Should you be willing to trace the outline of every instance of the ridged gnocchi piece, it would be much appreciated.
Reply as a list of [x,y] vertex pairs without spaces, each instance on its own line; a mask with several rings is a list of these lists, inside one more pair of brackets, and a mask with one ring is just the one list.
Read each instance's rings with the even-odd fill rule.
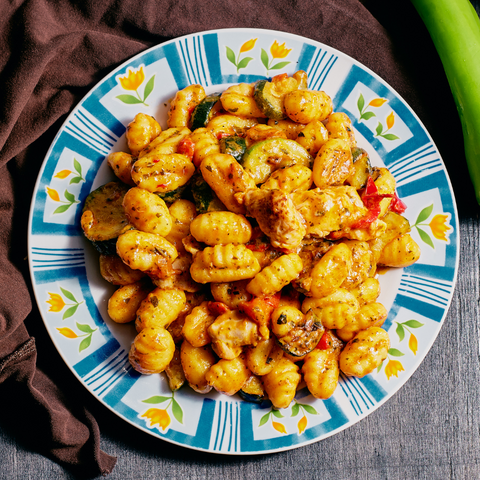
[[294,139],[308,151],[310,155],[315,156],[323,145],[327,142],[329,138],[328,131],[324,125],[321,120],[313,120],[306,125],[299,131],[297,137]]
[[222,136],[235,135],[244,136],[248,129],[258,124],[258,120],[255,118],[243,117],[230,114],[222,114],[214,117],[209,121],[206,127],[217,138],[221,138]]
[[297,387],[301,380],[301,376],[299,372],[299,367],[293,362],[284,357],[282,357],[275,365],[271,372],[263,376],[263,380],[264,386],[270,400],[275,408],[280,409],[287,408],[293,400],[295,396]]
[[194,203],[186,199],[179,199],[172,203],[168,208],[170,216],[172,220],[172,227],[169,234],[164,237],[176,248],[179,253],[185,250],[183,245],[182,240],[190,234],[190,224],[196,215],[196,208]]
[[196,84],[190,85],[177,92],[174,98],[171,102],[167,118],[167,123],[168,127],[187,127],[190,119],[191,113],[194,109],[206,96],[203,86]]
[[186,184],[195,171],[195,167],[192,161],[186,156],[182,154],[159,154],[151,153],[142,157],[135,162],[132,169],[132,178],[136,185],[153,193],[163,193],[170,192]]
[[108,300],[107,311],[110,318],[117,323],[128,323],[134,321],[136,317],[136,312],[141,303],[152,289],[152,287],[148,282],[139,281],[128,285],[124,285],[117,289]]
[[177,258],[178,253],[174,246],[162,236],[137,230],[129,230],[118,237],[116,247],[117,253],[120,257],[130,268],[139,270],[153,276],[162,278],[172,274],[172,263]]
[[401,268],[409,266],[416,262],[420,258],[421,254],[420,248],[413,238],[407,233],[396,238],[387,244],[382,250],[378,261],[378,265]]
[[135,338],[131,346],[129,353],[129,360],[133,368],[140,373],[145,374],[162,373],[172,360],[175,352],[175,344],[169,332],[163,328],[148,327],[140,332]]
[[298,123],[307,124],[314,120],[323,121],[330,115],[333,109],[332,100],[325,92],[308,90],[294,90],[294,91],[287,93],[284,98],[284,105],[287,116],[292,120]]
[[212,387],[207,383],[206,374],[217,361],[213,351],[209,345],[202,347],[193,347],[187,340],[183,340],[181,347],[181,363],[187,381],[190,387],[196,392],[201,394],[205,394],[211,391]]
[[248,147],[257,142],[271,138],[287,138],[286,132],[280,129],[273,126],[263,124],[259,124],[250,128],[246,133],[245,140],[247,148]]
[[319,298],[324,297],[332,293],[345,281],[352,266],[353,262],[351,249],[345,243],[339,243],[330,248],[327,252],[314,266],[311,272],[312,281],[309,295]]
[[225,111],[226,111],[232,114],[249,118],[265,118],[264,114],[258,107],[253,96],[254,92],[254,85],[245,83],[241,83],[228,87],[221,95],[220,100]]
[[345,181],[353,172],[353,160],[350,146],[345,140],[339,139],[330,139],[320,148],[313,164],[313,181],[318,188],[324,188],[328,186],[342,185]]
[[255,189],[256,185],[251,175],[245,171],[241,165],[229,154],[218,154],[210,155],[204,159],[200,165],[201,172],[204,179],[229,211],[239,214],[245,214],[245,207],[237,199],[235,194],[244,192],[250,189]]
[[186,299],[185,292],[180,289],[162,289],[157,287],[143,300],[137,311],[135,325],[138,332],[148,327],[161,327],[166,328],[175,320],[185,307],[186,303]]
[[210,155],[220,153],[219,140],[215,137],[211,131],[206,128],[197,128],[189,137],[194,144],[194,151],[193,162],[197,168],[205,158]]
[[174,392],[178,390],[182,387],[186,380],[184,372],[181,363],[181,359],[180,348],[177,346],[175,349],[174,355],[171,361],[165,369],[165,373],[167,377],[170,390]]
[[270,238],[270,242],[273,247],[293,250],[299,246],[306,232],[306,230],[303,219],[297,210],[289,194],[278,190],[271,190],[253,189],[246,192],[244,198],[244,202],[246,209],[248,215],[254,217],[257,221],[262,232]]
[[340,112],[335,112],[330,115],[325,123],[325,127],[327,128],[329,134],[329,138],[334,139],[340,139],[347,140],[352,148],[356,146],[355,136],[351,121],[347,114]]
[[376,300],[380,294],[380,283],[377,278],[371,277],[366,279],[356,287],[349,291],[355,295],[358,301],[360,306],[362,306],[368,303],[376,301]]
[[301,259],[297,253],[290,253],[279,257],[268,266],[262,269],[248,284],[246,288],[248,292],[257,297],[268,297],[273,295],[278,292],[296,278],[303,268],[303,264]]
[[185,291],[186,300],[186,304],[184,308],[177,317],[167,328],[167,329],[171,334],[176,344],[181,342],[184,338],[182,331],[185,321],[186,316],[197,306],[206,300],[205,294],[201,291],[195,292],[191,292]]
[[312,310],[319,319],[323,326],[329,329],[340,329],[353,322],[360,308],[357,298],[350,292],[342,288],[338,288],[331,294],[321,298],[306,298],[302,304],[302,311],[306,313],[307,311]]
[[130,154],[125,152],[111,152],[107,157],[107,162],[110,167],[115,175],[124,183],[131,186],[135,186],[135,182],[133,180],[131,176],[131,169],[137,158]]
[[271,372],[276,364],[283,356],[283,350],[277,345],[274,337],[271,337],[265,340],[262,340],[254,346],[250,346],[245,349],[246,364],[250,371],[256,375],[262,376]]
[[373,302],[362,306],[354,317],[353,321],[348,323],[342,328],[337,330],[338,337],[347,342],[353,338],[359,331],[364,330],[372,326],[381,327],[386,319],[388,314],[388,312],[382,304],[377,302]]
[[370,275],[375,269],[372,252],[371,251],[368,242],[364,242],[356,240],[347,240],[343,241],[352,251],[352,259],[353,261],[352,266],[345,280],[340,287],[350,290],[357,286],[370,276]]
[[126,265],[118,255],[107,255],[101,254],[99,260],[100,274],[106,281],[114,285],[127,285],[135,283],[144,277],[146,274],[138,270],[135,270]]
[[142,113],[138,113],[134,118],[134,120],[128,124],[125,135],[126,136],[127,144],[133,156],[138,156],[139,152],[160,134],[162,130],[158,122],[152,116]]
[[241,354],[244,346],[249,345],[256,345],[260,339],[257,324],[248,317],[236,310],[232,310],[218,316],[208,329],[208,333],[212,341],[212,348],[219,357],[227,359],[233,359]]
[[186,127],[180,128],[169,128],[163,131],[139,152],[138,157],[139,159],[147,155],[172,154],[177,152],[178,147],[182,141],[190,135],[191,131]]
[[214,283],[210,283],[210,288],[213,298],[218,302],[222,302],[230,308],[233,309],[237,309],[241,303],[248,301],[251,297],[251,295],[246,289],[249,279],[232,282]]
[[195,255],[190,271],[193,280],[202,284],[213,282],[220,283],[237,281],[254,277],[260,270],[260,266],[252,251],[242,244],[229,244],[225,245],[216,245],[212,247],[207,247]]
[[295,122],[289,119],[275,120],[277,119],[269,119],[267,123],[269,125],[277,128],[285,132],[287,138],[292,140],[296,139],[299,133],[305,126],[305,125]]
[[[306,384],[309,391],[316,399],[328,399],[333,395],[337,387],[340,372],[339,365],[339,357],[341,350],[341,342],[333,340],[332,346],[326,349],[321,349],[317,348],[313,350],[305,356],[303,365],[301,370]],[[324,334],[333,338],[330,332]]]
[[306,166],[298,165],[291,166],[279,169],[273,172],[265,182],[261,185],[260,189],[276,190],[274,189],[280,190],[286,193],[290,193],[298,191],[305,191],[311,188],[313,181],[312,170]]
[[201,347],[210,343],[211,339],[208,333],[208,329],[217,317],[211,313],[208,306],[209,302],[205,301],[198,306],[194,307],[192,311],[185,318],[185,322],[181,332],[183,336],[193,347]]
[[192,236],[198,241],[206,244],[210,246],[233,243],[238,244],[245,244],[250,241],[252,234],[252,228],[250,222],[242,215],[236,214],[232,212],[208,212],[197,216],[190,224],[190,231]]
[[206,379],[209,385],[213,387],[217,391],[226,395],[231,396],[237,393],[247,381],[251,374],[245,363],[245,358],[241,355],[233,359],[221,359],[214,365],[210,369],[206,374]]
[[156,234],[164,236],[168,235],[172,227],[172,219],[167,206],[163,199],[156,195],[142,188],[132,187],[125,195],[123,201],[123,205],[127,219],[136,229],[144,232]]
[[349,341],[341,353],[339,358],[340,364],[340,370],[347,376],[363,377],[377,368],[387,356],[388,351],[390,347],[390,341],[388,333],[380,327],[369,327],[368,329],[360,331],[354,338]]

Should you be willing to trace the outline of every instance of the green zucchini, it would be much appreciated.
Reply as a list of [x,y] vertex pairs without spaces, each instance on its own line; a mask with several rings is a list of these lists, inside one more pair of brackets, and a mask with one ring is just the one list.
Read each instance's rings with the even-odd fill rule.
[[214,211],[225,210],[225,208],[213,190],[203,178],[203,177],[199,171],[191,179],[190,183],[192,195],[196,209],[198,214]]
[[283,106],[283,97],[278,94],[275,87],[275,84],[266,80],[260,80],[255,83],[254,92],[254,98],[257,105],[264,115],[269,119],[280,120],[286,118]]
[[368,153],[364,149],[357,147],[352,148],[353,168],[353,173],[347,178],[346,183],[356,188],[357,190],[363,188],[366,184],[368,176],[372,175],[372,168]]
[[156,193],[159,197],[163,199],[166,203],[172,203],[181,198],[188,184],[188,183],[184,185],[183,185],[172,191],[168,192],[160,193]]
[[[311,309],[305,314],[305,321],[301,324],[295,326],[284,336],[277,338],[277,342],[284,352],[294,357],[303,357],[315,348],[319,342],[324,332],[324,328],[318,318]],[[280,316],[277,321],[280,322],[283,316]]]
[[234,135],[221,138],[219,144],[220,148],[220,152],[226,154],[233,156],[236,161],[241,164],[243,163],[243,156],[246,150],[246,144],[245,139],[239,136]]
[[214,93],[205,97],[194,109],[191,116],[190,121],[192,132],[198,128],[204,128],[208,123],[212,116],[215,111],[215,107],[220,99],[221,93]]
[[480,204],[480,58],[480,20],[478,15],[469,0],[411,0],[429,32],[441,60],[456,104],[462,127],[464,140],[465,156],[478,203]]
[[238,393],[240,397],[244,400],[248,402],[257,403],[261,403],[266,400],[268,397],[265,391],[262,383],[259,377],[252,374],[248,379],[241,389]]
[[311,168],[313,163],[313,158],[304,147],[293,140],[281,138],[270,138],[251,145],[246,151],[243,157],[243,168],[253,176],[256,184],[260,184],[266,181],[271,174],[277,169],[291,166],[297,164]]
[[116,254],[116,242],[119,235],[132,228],[126,217],[122,203],[126,193],[131,187],[121,182],[110,182],[92,191],[86,198],[82,212],[81,222],[81,226],[85,236],[101,254],[110,255]]

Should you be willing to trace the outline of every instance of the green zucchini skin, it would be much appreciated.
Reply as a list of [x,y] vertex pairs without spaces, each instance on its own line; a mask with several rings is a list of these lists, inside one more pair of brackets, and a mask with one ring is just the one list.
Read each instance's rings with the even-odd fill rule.
[[258,142],[252,145],[248,148],[243,156],[243,168],[251,174],[257,184],[265,182],[271,173],[277,169],[290,166],[297,164],[311,168],[313,163],[313,158],[304,147],[293,140],[281,138],[271,138]]
[[220,148],[220,152],[226,154],[233,156],[236,161],[241,164],[243,163],[243,156],[246,150],[246,144],[245,139],[239,136],[234,135],[221,138],[219,144]]
[[255,83],[254,90],[254,98],[257,105],[262,112],[267,118],[275,120],[281,120],[287,117],[286,116],[283,110],[280,98],[273,95],[271,91],[272,83],[267,80],[260,80]]
[[211,115],[215,106],[220,99],[221,93],[214,93],[205,97],[195,108],[192,113],[190,121],[191,123],[191,130],[193,131],[198,128],[202,128],[206,126],[211,117]]
[[461,122],[464,140],[465,155],[470,175],[475,191],[477,201],[480,205],[480,54],[480,21],[479,17],[469,0],[411,0],[430,34],[444,68],[453,96]]
[[128,222],[124,212],[123,204],[123,199],[130,186],[120,182],[109,182],[91,192],[86,198],[82,212],[82,218],[81,225],[85,236],[100,253],[109,255],[116,253],[116,242],[119,235],[132,227]]
[[194,203],[198,214],[205,213],[211,211],[221,210],[225,208],[212,189],[204,179],[200,172],[196,172],[189,183]]
[[188,184],[188,183],[184,185],[183,185],[172,191],[163,193],[157,193],[157,195],[161,198],[168,204],[170,204],[181,198]]

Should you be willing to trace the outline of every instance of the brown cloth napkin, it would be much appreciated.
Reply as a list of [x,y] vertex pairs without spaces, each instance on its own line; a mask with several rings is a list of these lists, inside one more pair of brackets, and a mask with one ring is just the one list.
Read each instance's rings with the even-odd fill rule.
[[52,378],[60,358],[52,354],[53,347],[46,336],[40,342],[31,337],[31,330],[42,331],[42,320],[35,306],[27,266],[27,222],[30,203],[36,177],[50,143],[69,112],[93,86],[115,67],[138,52],[172,38],[204,30],[237,27],[265,28],[299,34],[330,45],[352,56],[384,78],[421,114],[423,108],[411,83],[416,74],[402,70],[390,38],[380,24],[358,0],[262,0],[214,0],[193,2],[182,0],[139,2],[135,0],[86,0],[78,3],[73,0],[21,0],[14,2],[2,2],[0,21],[1,36],[0,61],[0,150],[0,427],[7,417],[18,418],[18,430],[27,430],[32,447],[65,466],[91,476],[111,473],[117,460],[101,451],[99,430],[95,419],[76,399],[75,390]]

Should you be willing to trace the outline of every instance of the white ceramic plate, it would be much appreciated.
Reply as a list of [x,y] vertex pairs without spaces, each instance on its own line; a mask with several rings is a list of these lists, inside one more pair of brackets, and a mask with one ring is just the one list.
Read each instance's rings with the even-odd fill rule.
[[[116,69],[93,88],[67,118],[47,154],[36,185],[31,208],[29,231],[29,262],[36,298],[48,332],[67,365],[88,390],[121,418],[154,436],[185,447],[216,453],[235,454],[258,454],[291,449],[323,439],[357,422],[377,408],[398,390],[419,366],[439,332],[453,294],[458,262],[458,221],[453,193],[439,152],[413,111],[383,80],[353,59],[327,46],[305,38],[275,31],[244,29],[227,29],[194,34],[170,41],[143,52]],[[298,70],[307,71],[310,89],[325,91],[333,100],[335,111],[346,112],[352,120],[359,146],[366,149],[375,165],[388,167],[395,177],[399,195],[408,206],[405,214],[412,226],[412,235],[423,251],[420,260],[411,267],[389,271],[380,277],[382,292],[380,300],[390,311],[384,327],[389,332],[392,344],[388,357],[378,370],[361,379],[341,376],[336,393],[327,401],[315,400],[306,389],[299,392],[289,408],[276,412],[268,403],[259,405],[214,393],[202,397],[185,386],[173,396],[163,375],[141,376],[128,363],[128,351],[135,334],[133,325],[117,325],[108,318],[105,306],[114,288],[100,277],[97,254],[84,238],[80,226],[82,204],[90,191],[115,178],[104,161],[109,152],[127,149],[124,134],[127,125],[139,111],[155,116],[165,129],[168,102],[178,90],[194,83],[201,83],[208,93],[224,90],[231,83],[250,82],[282,73],[292,74]]]

